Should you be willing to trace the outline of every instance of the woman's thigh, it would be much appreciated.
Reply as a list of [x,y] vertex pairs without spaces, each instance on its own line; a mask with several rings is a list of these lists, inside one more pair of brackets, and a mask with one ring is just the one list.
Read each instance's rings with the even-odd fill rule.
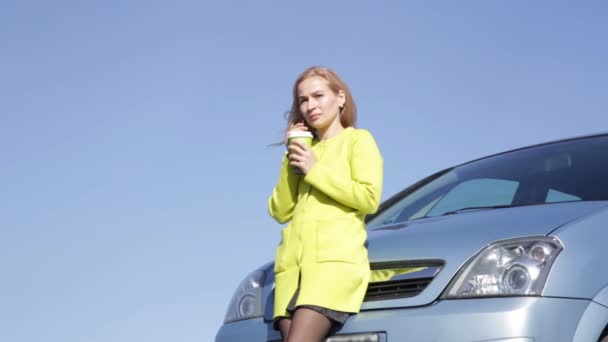
[[291,324],[287,341],[292,342],[308,342],[317,341],[321,342],[328,334],[333,325],[332,320],[320,313],[314,310],[306,308],[297,308],[294,313]]

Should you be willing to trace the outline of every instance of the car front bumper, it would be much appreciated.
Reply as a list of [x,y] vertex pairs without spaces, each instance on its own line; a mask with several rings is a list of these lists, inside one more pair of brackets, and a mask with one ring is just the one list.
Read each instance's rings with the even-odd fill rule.
[[[459,341],[528,342],[549,341],[553,342],[566,341],[596,341],[608,320],[608,308],[589,300],[579,299],[535,297],[497,298],[448,300],[437,301],[431,305],[412,308],[398,308],[363,311],[356,315],[350,317],[336,335],[375,332],[381,333],[379,341],[448,341],[455,342]],[[216,342],[257,341],[280,341],[280,335],[272,329],[271,323],[260,318],[224,324],[216,335]]]

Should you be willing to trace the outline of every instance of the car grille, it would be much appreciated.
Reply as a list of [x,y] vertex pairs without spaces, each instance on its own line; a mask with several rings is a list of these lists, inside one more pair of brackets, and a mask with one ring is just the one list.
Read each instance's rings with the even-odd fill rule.
[[[421,293],[431,282],[440,271],[444,264],[443,260],[428,260],[424,261],[409,261],[389,262],[371,263],[372,276],[363,301],[374,301],[413,297]],[[415,268],[418,270],[411,270]]]
[[385,300],[390,299],[412,297],[417,295],[423,291],[428,285],[432,281],[433,277],[425,277],[423,278],[380,282],[370,283],[367,290],[364,300],[365,301]]

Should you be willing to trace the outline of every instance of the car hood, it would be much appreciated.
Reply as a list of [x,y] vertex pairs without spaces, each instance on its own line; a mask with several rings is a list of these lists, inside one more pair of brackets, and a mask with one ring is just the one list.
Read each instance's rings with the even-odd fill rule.
[[416,262],[427,260],[443,260],[444,266],[424,291],[415,297],[366,302],[363,305],[362,310],[384,307],[416,306],[429,304],[437,299],[463,264],[483,248],[494,241],[519,237],[534,236],[545,236],[564,224],[607,206],[607,202],[569,202],[551,204],[471,211],[456,214],[416,220],[371,229],[368,234],[368,250],[370,263],[399,261]]

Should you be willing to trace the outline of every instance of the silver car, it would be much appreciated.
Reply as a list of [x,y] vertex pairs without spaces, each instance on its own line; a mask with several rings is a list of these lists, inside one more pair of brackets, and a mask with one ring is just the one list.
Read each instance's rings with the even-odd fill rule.
[[[563,140],[517,149],[476,160],[438,172],[412,185],[383,203],[377,214],[367,217],[368,237],[367,245],[372,273],[365,300],[359,314],[351,316],[343,326],[332,333],[327,341],[497,341],[519,342],[545,341],[608,342],[608,133]],[[249,341],[280,341],[280,334],[271,328],[274,279],[272,262],[249,274],[236,290],[227,310],[225,321],[216,335],[216,342]]]

